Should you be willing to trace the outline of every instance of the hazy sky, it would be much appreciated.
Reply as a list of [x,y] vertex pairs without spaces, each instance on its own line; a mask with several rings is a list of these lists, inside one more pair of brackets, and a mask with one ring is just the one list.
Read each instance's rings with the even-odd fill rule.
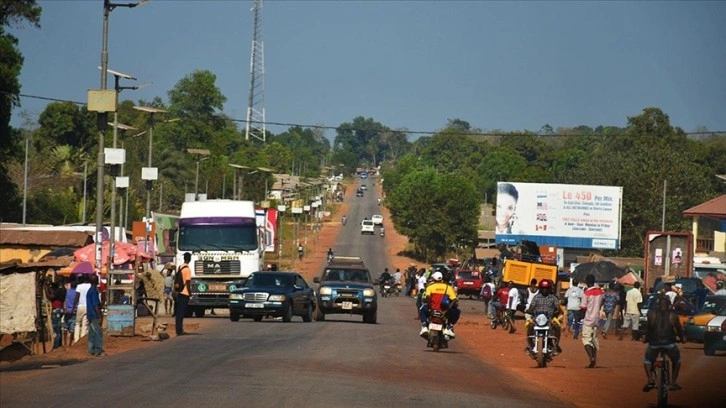
[[[431,132],[443,128],[450,118],[460,118],[483,130],[539,130],[544,123],[559,127],[611,125],[624,126],[628,118],[653,105],[661,108],[671,117],[671,122],[689,132],[702,125],[711,130],[726,130],[726,2],[633,2],[345,1],[265,1],[262,14],[265,67],[265,104],[267,121],[335,126],[360,116],[369,117],[391,128]],[[167,93],[180,79],[198,69],[212,70],[222,92],[228,99],[223,112],[236,119],[246,118],[253,16],[250,1],[214,1],[154,0],[140,8],[115,8],[109,19],[109,68],[139,77],[138,83],[150,82],[154,85],[138,91],[124,90],[120,99],[149,100],[158,96],[168,102]],[[102,0],[66,1],[38,1],[43,8],[40,30],[26,26],[14,31],[25,59],[21,77],[22,93],[85,102],[88,88],[99,88],[102,30]],[[25,110],[35,119],[48,102],[22,97],[22,107],[14,111],[13,125],[21,126],[20,111]],[[274,134],[286,130],[288,126],[267,126]]]

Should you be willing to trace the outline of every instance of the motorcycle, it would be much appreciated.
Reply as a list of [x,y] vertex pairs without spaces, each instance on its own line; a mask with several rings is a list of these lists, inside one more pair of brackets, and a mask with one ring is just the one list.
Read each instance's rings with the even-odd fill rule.
[[534,324],[532,335],[528,335],[528,354],[537,361],[538,367],[543,368],[553,359],[553,355],[557,346],[557,340],[553,333],[552,328],[553,320],[544,313],[539,313],[534,319],[529,321],[528,324]]
[[334,256],[333,254],[328,254],[327,257],[327,263],[329,263],[333,260]]
[[400,283],[396,282],[392,278],[385,281],[381,289],[381,297],[388,297],[393,295],[400,296],[401,291],[401,287]]
[[347,217],[345,215],[342,219],[342,225],[346,225],[347,221]]
[[427,339],[427,347],[432,348],[434,352],[438,352],[439,350],[448,348],[449,336],[444,335],[443,330],[447,323],[445,312],[437,310],[432,310],[429,314],[428,332]]
[[383,237],[385,236],[385,231],[382,227],[380,230],[380,236]]

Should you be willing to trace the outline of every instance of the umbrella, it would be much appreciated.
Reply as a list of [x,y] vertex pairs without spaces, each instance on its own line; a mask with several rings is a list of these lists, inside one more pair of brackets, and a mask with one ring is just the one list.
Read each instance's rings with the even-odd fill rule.
[[[142,261],[146,262],[151,261],[151,256],[137,247],[131,244],[123,242],[115,242],[114,246],[115,252],[114,254],[113,265],[122,265],[126,263],[135,261],[137,257],[140,257]],[[95,242],[75,251],[74,254],[75,260],[79,262],[87,262],[95,264]],[[109,254],[109,241],[104,241],[102,245],[102,265],[106,265]]]
[[80,262],[74,267],[73,268],[71,273],[74,274],[95,274],[94,267],[90,262]]
[[608,282],[621,277],[626,274],[626,270],[617,266],[613,263],[608,261],[600,261],[596,262],[590,262],[581,264],[577,266],[571,276],[571,278],[576,279],[581,282],[584,282],[587,276],[591,274],[595,276],[596,282]]

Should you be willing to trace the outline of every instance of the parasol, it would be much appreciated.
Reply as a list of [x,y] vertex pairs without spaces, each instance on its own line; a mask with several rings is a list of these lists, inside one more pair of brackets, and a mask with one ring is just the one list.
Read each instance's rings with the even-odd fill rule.
[[596,282],[609,282],[624,276],[627,271],[613,263],[608,261],[599,261],[595,262],[590,262],[581,264],[577,266],[571,276],[571,278],[576,279],[581,282],[585,282],[586,277],[591,274],[595,276]]

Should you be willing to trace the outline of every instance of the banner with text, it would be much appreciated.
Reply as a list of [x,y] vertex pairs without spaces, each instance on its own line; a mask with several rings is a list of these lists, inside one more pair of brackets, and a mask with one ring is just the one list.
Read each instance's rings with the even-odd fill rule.
[[495,233],[497,243],[516,244],[523,239],[534,241],[539,245],[553,245],[570,248],[583,248],[618,249],[620,245],[622,200],[622,187],[508,182],[497,182],[496,220]]

